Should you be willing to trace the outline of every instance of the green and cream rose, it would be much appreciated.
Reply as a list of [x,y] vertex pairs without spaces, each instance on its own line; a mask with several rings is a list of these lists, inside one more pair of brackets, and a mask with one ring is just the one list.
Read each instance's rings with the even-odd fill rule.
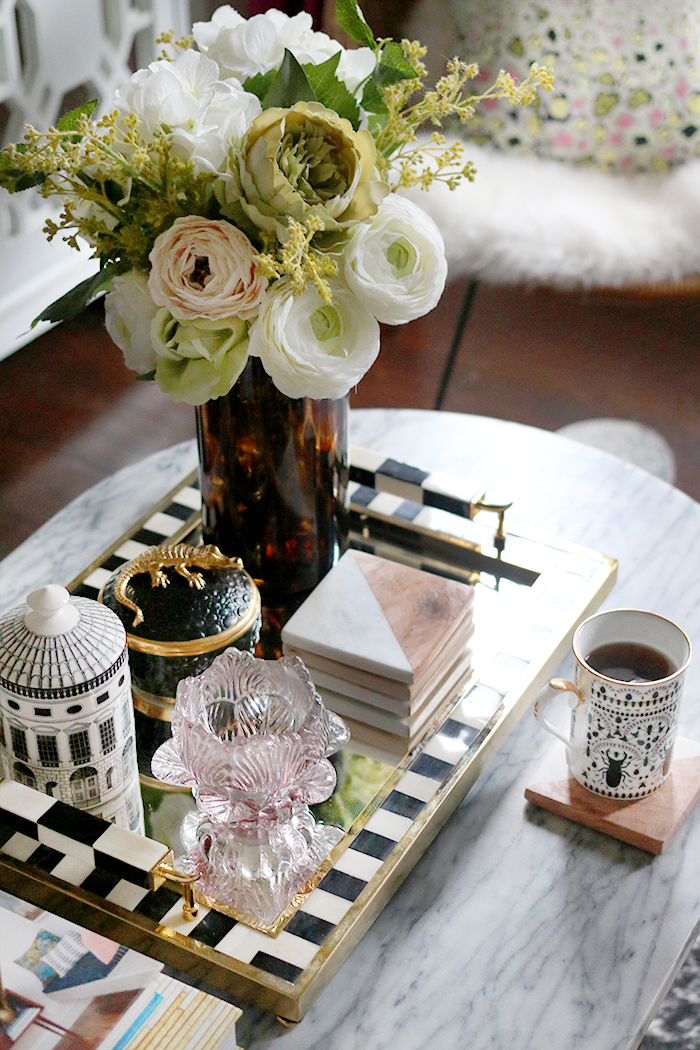
[[337,230],[369,218],[375,213],[379,204],[390,191],[388,185],[380,180],[376,167],[377,154],[372,136],[365,130],[355,131],[349,121],[318,103],[299,102],[289,109],[273,108],[266,110],[252,122],[243,143],[238,170],[239,193],[230,183],[226,185],[226,193],[236,199],[249,220],[258,228],[283,240],[289,219],[304,223],[312,216],[320,220],[324,230]]

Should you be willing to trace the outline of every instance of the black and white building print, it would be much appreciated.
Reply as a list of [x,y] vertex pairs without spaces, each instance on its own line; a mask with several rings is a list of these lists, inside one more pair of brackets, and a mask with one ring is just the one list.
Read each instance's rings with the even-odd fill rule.
[[0,748],[5,776],[75,806],[104,816],[130,828],[139,817],[139,805],[125,803],[137,777],[133,710],[125,631],[118,618],[109,609],[87,598],[70,598],[64,588],[41,588],[52,592],[54,606],[63,598],[59,613],[68,617],[64,633],[41,633],[45,622],[53,618],[53,629],[60,627],[55,610],[32,615],[32,605],[21,606],[0,618]]

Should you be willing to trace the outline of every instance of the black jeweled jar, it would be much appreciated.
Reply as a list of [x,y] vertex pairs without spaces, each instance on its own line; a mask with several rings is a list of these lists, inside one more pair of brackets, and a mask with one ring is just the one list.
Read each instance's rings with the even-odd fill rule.
[[226,556],[214,545],[195,547],[182,543],[148,548],[131,561],[114,571],[101,590],[99,600],[116,613],[126,629],[132,681],[138,764],[142,782],[151,783],[151,758],[156,749],[171,736],[170,726],[178,682],[184,678],[201,674],[217,656],[231,646],[253,652],[259,638],[261,621],[260,595],[255,582],[245,570],[240,559]]

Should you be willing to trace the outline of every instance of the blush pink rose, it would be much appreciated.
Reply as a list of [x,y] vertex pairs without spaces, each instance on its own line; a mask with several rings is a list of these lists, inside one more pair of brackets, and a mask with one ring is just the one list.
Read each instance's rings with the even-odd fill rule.
[[254,263],[256,252],[248,238],[232,224],[222,220],[210,220],[197,216],[179,217],[169,229],[157,237],[149,257],[152,267],[148,282],[148,289],[153,300],[158,306],[167,308],[176,320],[185,321],[199,318],[218,319],[236,316],[246,320],[255,316],[267,286],[267,280],[256,274]]

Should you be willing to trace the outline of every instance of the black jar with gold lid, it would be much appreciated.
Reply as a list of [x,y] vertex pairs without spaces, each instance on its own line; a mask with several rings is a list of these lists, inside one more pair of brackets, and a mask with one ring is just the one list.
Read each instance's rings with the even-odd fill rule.
[[261,603],[258,588],[239,559],[226,557],[213,544],[199,547],[178,544],[148,548],[112,574],[101,590],[99,600],[117,614],[126,629],[134,705],[138,762],[141,779],[147,782],[151,779],[150,759],[158,746],[171,736],[170,726],[178,682],[183,678],[198,675],[209,666],[216,656],[231,646],[253,652],[259,638],[261,622]]

